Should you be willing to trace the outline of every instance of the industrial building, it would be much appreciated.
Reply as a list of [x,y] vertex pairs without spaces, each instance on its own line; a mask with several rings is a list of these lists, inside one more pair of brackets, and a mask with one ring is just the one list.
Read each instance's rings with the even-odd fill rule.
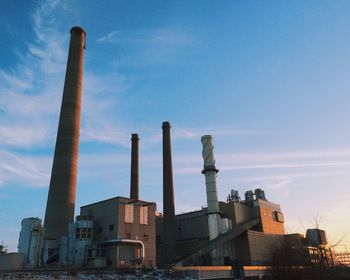
[[72,27],[71,36],[64,89],[54,157],[44,223],[43,227],[39,218],[27,218],[22,221],[22,229],[20,235],[18,260],[22,259],[22,267],[31,268],[43,266],[96,267],[123,268],[148,268],[178,266],[264,265],[272,261],[271,251],[288,243],[295,247],[326,248],[326,238],[318,231],[310,231],[305,238],[299,234],[285,235],[284,218],[280,205],[268,201],[262,189],[249,190],[244,193],[244,200],[240,198],[238,191],[232,190],[224,202],[218,200],[217,173],[212,135],[206,135],[201,138],[203,149],[203,173],[206,187],[207,207],[192,212],[175,215],[174,190],[171,143],[170,123],[166,121],[162,123],[163,143],[163,214],[158,213],[155,202],[140,201],[139,196],[139,137],[137,133],[132,134],[131,145],[130,197],[115,197],[80,207],[80,213],[74,218],[81,103],[83,68],[83,56],[85,45],[85,31],[80,27]]
[[93,252],[101,247],[106,258],[106,265],[114,267],[136,267],[142,264],[143,267],[150,268],[156,266],[155,218],[156,208],[156,204],[122,197],[113,198],[81,207],[81,216],[91,216],[93,221],[92,234],[93,246],[87,247],[87,264],[93,260]]
[[25,256],[24,265],[29,268],[33,268],[41,266],[41,255],[43,235],[44,231],[43,230],[41,219],[32,217],[28,218],[22,220],[18,246],[18,252],[23,254]]
[[69,232],[67,236],[61,237],[59,257],[59,262],[63,265],[83,267],[81,266],[102,267],[138,267],[143,263],[143,267],[152,268],[155,264],[156,257],[155,246],[155,204],[121,197],[113,198],[81,207],[81,214],[76,217],[76,221],[69,226]]
[[[263,247],[269,247],[265,241],[270,240],[274,243],[279,237],[283,237],[285,233],[283,225],[284,221],[280,206],[266,200],[264,193],[261,189],[256,189],[255,194],[251,191],[246,191],[246,200],[240,201],[237,191],[232,190],[226,202],[218,202],[219,209],[218,212],[220,216],[220,233],[223,234],[232,231],[239,231],[240,227],[244,226],[252,221],[253,225],[238,236],[233,237],[231,240],[219,246],[222,252],[221,259],[216,261],[218,265],[230,265],[233,260],[237,259],[244,264],[257,264],[263,262],[266,258],[261,259],[256,257],[256,250],[260,249],[255,239],[265,240]],[[210,240],[208,218],[208,209],[207,207],[200,210],[176,215],[176,252],[177,260],[208,244]],[[163,218],[160,215],[157,219],[157,248],[159,263],[162,259],[163,236],[162,231]],[[200,256],[196,259],[187,262],[187,264],[206,265],[212,265],[213,261],[209,253]]]

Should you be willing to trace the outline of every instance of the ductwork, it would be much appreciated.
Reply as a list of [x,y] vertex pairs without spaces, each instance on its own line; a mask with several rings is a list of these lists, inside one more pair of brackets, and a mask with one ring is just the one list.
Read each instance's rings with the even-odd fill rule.
[[141,254],[140,258],[138,258],[137,257],[136,262],[138,265],[142,264],[143,261],[145,257],[145,249],[144,244],[143,242],[139,240],[127,239],[121,238],[117,238],[119,239],[114,239],[106,241],[105,240],[102,244],[108,245],[112,244],[121,245],[130,245],[141,248]]

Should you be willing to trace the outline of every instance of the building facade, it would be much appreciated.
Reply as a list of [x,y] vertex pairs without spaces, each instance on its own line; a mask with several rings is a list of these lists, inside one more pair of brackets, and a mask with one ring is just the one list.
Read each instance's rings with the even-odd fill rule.
[[[261,246],[259,242],[263,240],[273,245],[282,242],[285,234],[283,214],[279,205],[271,202],[266,199],[264,192],[260,189],[256,189],[255,192],[247,191],[245,196],[245,200],[241,200],[237,191],[232,190],[226,202],[219,202],[220,224],[220,236],[230,231],[239,230],[244,225],[249,222],[257,219],[259,221],[247,231],[219,246],[220,256],[219,262],[215,261],[221,265],[230,265],[234,260],[238,260],[243,264],[254,264],[261,263],[261,260],[266,259],[267,252],[267,246]],[[197,211],[176,215],[176,259],[179,260],[184,256],[188,255],[208,244],[210,240],[209,233],[207,213],[207,208],[203,208]],[[157,217],[157,256],[158,264],[161,265],[163,257],[162,250],[164,243],[162,236],[162,226],[163,220],[161,215]],[[198,265],[209,265],[213,264],[213,258],[211,254],[205,254],[198,258],[191,263]]]
[[[156,220],[155,216],[156,208],[156,203],[142,201],[121,197],[116,197],[81,207],[80,216],[91,217],[91,227],[79,228],[80,240],[91,238],[85,245],[85,251],[81,253],[85,256],[85,264],[91,263],[95,263],[97,259],[105,258],[107,267],[139,267],[152,268],[156,266],[156,253],[155,226]],[[73,227],[72,231],[78,232],[78,227]],[[74,240],[79,240],[78,235],[76,235]],[[101,265],[101,260],[97,262]],[[80,261],[83,259],[79,256]]]

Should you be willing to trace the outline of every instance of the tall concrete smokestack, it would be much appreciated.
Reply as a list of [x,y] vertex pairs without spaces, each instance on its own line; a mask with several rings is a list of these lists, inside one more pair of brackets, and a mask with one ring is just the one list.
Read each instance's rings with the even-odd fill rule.
[[170,264],[174,259],[176,255],[176,232],[175,217],[174,194],[173,178],[172,163],[171,144],[170,131],[170,122],[163,122],[162,126],[163,134],[163,206],[164,218],[163,222],[164,236],[164,246],[163,250],[164,254],[164,260],[165,264]]
[[45,239],[49,239],[58,241],[60,237],[67,234],[68,224],[73,221],[74,217],[78,156],[79,133],[80,127],[81,98],[82,92],[83,64],[83,59],[85,44],[85,31],[80,27],[73,27],[70,31],[71,35],[64,87],[56,143],[46,210],[44,226],[45,226]]
[[220,215],[219,210],[217,190],[216,181],[216,175],[218,171],[215,166],[214,152],[213,151],[214,147],[212,141],[212,135],[206,135],[202,136],[201,140],[203,148],[202,154],[204,162],[204,167],[202,172],[205,176],[206,186],[207,199],[208,213],[208,220],[209,234],[210,240],[215,238],[219,235],[220,231]]
[[132,199],[139,200],[139,139],[138,134],[132,134],[131,143],[132,141],[131,156],[131,170],[130,189],[130,198]]

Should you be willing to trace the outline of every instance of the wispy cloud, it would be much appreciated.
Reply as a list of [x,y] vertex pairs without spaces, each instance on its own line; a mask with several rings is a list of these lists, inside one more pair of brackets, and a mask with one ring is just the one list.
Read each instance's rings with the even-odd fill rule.
[[[31,41],[26,42],[27,51],[19,53],[17,63],[11,70],[0,69],[0,155],[1,159],[0,168],[0,185],[5,186],[11,184],[29,187],[48,187],[49,181],[54,143],[56,137],[59,114],[63,88],[68,49],[69,31],[64,28],[62,22],[55,20],[58,15],[69,4],[59,1],[50,0],[39,2],[32,15],[32,26],[35,36]],[[85,69],[83,84],[83,103],[81,121],[81,142],[99,142],[122,146],[129,145],[129,134],[124,126],[114,121],[112,117],[118,104],[118,95],[127,89],[127,84],[123,76],[114,71],[104,74],[96,74],[92,68]],[[46,151],[50,147],[51,153],[46,156],[36,155],[35,151],[42,149]],[[82,164],[82,174],[88,174],[90,169],[85,170]],[[103,158],[100,162],[102,167]]]
[[187,29],[169,26],[167,27],[151,29],[133,30],[113,30],[97,39],[98,44],[107,43],[122,47],[127,46],[128,48],[128,54],[124,55],[118,59],[118,65],[120,66],[135,67],[147,65],[164,65],[177,62],[177,57],[183,53],[181,52],[189,47],[196,45],[197,41],[193,33]]
[[0,141],[0,145],[7,146],[29,147],[32,146],[41,146],[46,139],[48,135],[46,130],[42,129],[42,127],[34,127],[30,128],[25,126],[18,126],[8,125],[6,126],[1,126],[0,129],[1,140]]
[[329,171],[321,170],[302,170],[298,172],[291,170],[284,170],[284,172],[280,173],[273,171],[267,174],[257,174],[252,176],[248,176],[236,175],[235,180],[243,182],[247,182],[255,184],[257,183],[261,184],[261,182],[271,182],[271,184],[265,184],[268,188],[273,184],[278,184],[281,182],[285,182],[290,183],[296,180],[308,178],[334,177],[345,175],[348,173],[344,170],[340,171],[336,170],[327,170]]
[[114,30],[97,39],[97,42],[104,43],[127,44],[131,43],[135,45],[140,44],[152,46],[156,45],[177,46],[183,46],[191,44],[195,42],[194,36],[186,30],[182,30],[178,28],[170,27],[166,27],[162,28],[155,29],[131,30]]
[[[174,127],[172,130],[172,140],[192,140],[199,141],[202,136],[208,134],[212,135],[216,138],[231,136],[244,136],[255,135],[266,134],[266,131],[253,130],[245,129],[238,129],[231,127],[216,127],[194,128],[190,128]],[[162,136],[161,132],[154,132],[146,139],[151,142],[157,143],[162,141]]]
[[[60,9],[66,8],[61,1],[42,1],[32,15],[33,29],[36,35],[34,39],[27,43],[27,52],[18,55],[18,65],[9,71],[0,70],[0,110],[3,114],[0,123],[0,147],[21,147],[26,148],[34,146],[44,147],[53,144],[55,137],[62,94],[67,55],[69,34],[66,29],[63,34],[59,22],[55,21],[56,15]],[[126,89],[126,82],[120,74],[113,72],[102,75],[94,73],[92,69],[88,69],[84,76],[83,87],[84,91],[83,100],[82,120],[81,124],[82,134],[81,141],[103,142],[118,145],[126,145],[117,124],[111,122],[111,117],[115,111],[117,95]]]
[[117,38],[119,32],[116,30],[113,31],[108,33],[104,35],[104,36],[97,39],[97,42],[114,42],[118,39]]
[[[217,167],[220,171],[218,181],[222,188],[222,193],[228,192],[232,184],[238,188],[249,186],[249,188],[262,187],[268,190],[278,190],[280,198],[282,197],[286,199],[290,194],[290,187],[297,185],[301,187],[305,187],[305,181],[331,178],[336,181],[347,176],[350,163],[350,151],[347,149],[325,149],[321,150],[311,150],[286,152],[245,153],[235,154],[228,153],[216,155],[217,163]],[[180,176],[182,179],[182,184],[198,184],[198,180],[193,182],[194,176],[198,175],[203,165],[202,160],[200,156],[191,154],[181,155],[174,155],[174,176]]]
[[208,128],[196,129],[186,129],[182,128],[174,129],[174,133],[173,138],[176,139],[187,139],[192,140],[194,139],[198,141],[202,136],[207,134],[214,135],[214,137],[231,136],[237,136],[256,135],[261,134],[266,132],[255,130],[242,129],[238,129],[227,127],[216,128],[214,127],[206,127]]
[[283,169],[298,168],[327,167],[342,166],[346,166],[350,165],[350,161],[345,161],[341,162],[324,162],[302,163],[283,163],[259,164],[253,165],[255,164],[249,165],[225,165],[220,169],[223,170],[234,170],[261,169]]
[[120,128],[110,127],[109,123],[102,126],[96,127],[92,127],[86,126],[86,127],[82,129],[81,138],[82,141],[91,142],[102,142],[106,143],[111,144],[121,145],[125,147],[129,147],[129,142],[127,137],[126,136],[127,134],[120,131]]
[[84,85],[84,91],[82,113],[81,124],[82,122],[81,133],[81,141],[92,142],[99,142],[124,146],[129,145],[129,131],[121,121],[116,120],[116,109],[119,105],[118,102],[120,94],[127,90],[128,85],[123,76],[116,73],[110,73],[102,76],[93,73],[90,71],[85,74]]
[[10,180],[13,182],[21,183],[29,187],[47,187],[49,182],[49,165],[50,159],[47,157],[26,157],[22,156],[20,157],[12,153],[4,151],[0,151],[1,162],[0,165],[0,181],[4,182]]
[[35,40],[27,43],[28,49],[26,54],[21,54],[18,58],[18,65],[9,71],[0,70],[0,76],[2,80],[0,84],[0,107],[3,113],[0,123],[0,146],[7,147],[13,146],[18,147],[42,146],[47,144],[52,136],[57,125],[52,125],[53,118],[57,117],[59,109],[59,98],[58,94],[63,87],[62,84],[64,69],[65,57],[63,50],[66,42],[65,37],[52,27],[52,24],[45,24],[60,1],[44,1],[38,7],[33,16],[33,28],[37,36]]

